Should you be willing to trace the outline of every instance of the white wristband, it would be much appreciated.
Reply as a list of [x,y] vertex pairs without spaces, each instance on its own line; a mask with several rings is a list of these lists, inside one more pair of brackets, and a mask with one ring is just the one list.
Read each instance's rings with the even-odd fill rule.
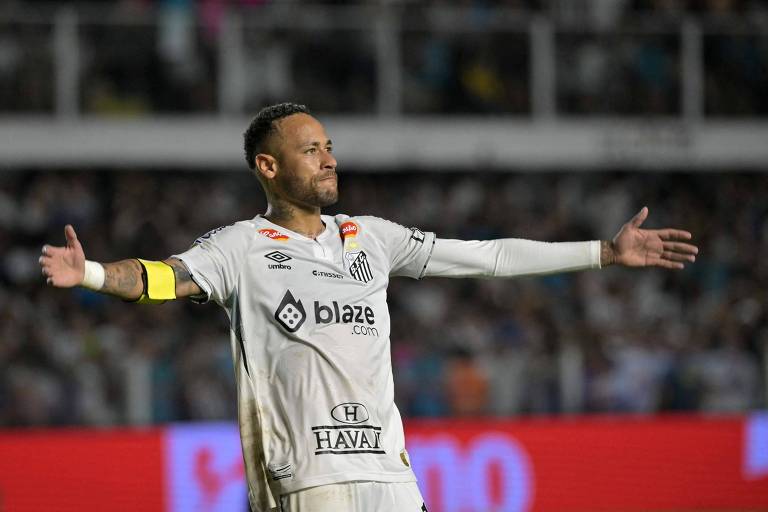
[[97,262],[86,260],[85,263],[84,276],[80,286],[93,290],[98,291],[102,288],[105,281],[105,271],[103,266]]

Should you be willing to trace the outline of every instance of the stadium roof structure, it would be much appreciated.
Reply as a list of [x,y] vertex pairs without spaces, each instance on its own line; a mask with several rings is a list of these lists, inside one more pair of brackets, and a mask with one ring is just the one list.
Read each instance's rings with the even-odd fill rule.
[[[322,117],[343,169],[373,171],[380,170],[419,169],[427,171],[475,170],[599,170],[621,168],[668,171],[741,169],[768,171],[768,122],[712,121],[690,124],[679,121],[640,121],[624,119],[531,121],[494,118],[406,118],[398,119]],[[42,167],[75,168],[104,166],[113,168],[142,167],[199,169],[203,170],[245,168],[242,153],[242,134],[249,121],[245,118],[153,118],[145,120],[103,120],[83,118],[73,121],[26,117],[0,119],[0,159],[6,167]]]

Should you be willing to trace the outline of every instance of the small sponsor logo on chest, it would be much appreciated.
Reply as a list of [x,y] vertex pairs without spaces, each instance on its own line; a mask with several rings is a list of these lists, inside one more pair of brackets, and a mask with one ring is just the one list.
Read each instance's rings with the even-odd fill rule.
[[290,238],[286,235],[276,230],[268,228],[257,230],[260,234],[272,240],[283,242],[287,242]]
[[343,275],[335,272],[331,272],[318,270],[312,270],[312,275],[316,277],[334,279],[341,280],[345,279]]
[[290,270],[293,268],[289,265],[285,264],[288,260],[289,262],[293,258],[279,251],[273,251],[263,256],[275,263],[268,264],[267,267],[272,270],[277,269],[286,270]]

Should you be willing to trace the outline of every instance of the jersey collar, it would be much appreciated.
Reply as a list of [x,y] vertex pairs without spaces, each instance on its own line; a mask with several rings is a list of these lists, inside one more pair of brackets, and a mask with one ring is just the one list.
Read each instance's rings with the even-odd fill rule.
[[314,239],[299,233],[273,223],[267,219],[262,214],[258,214],[254,219],[258,223],[262,223],[273,229],[284,233],[292,238],[303,241],[319,241],[332,235],[331,230],[331,226],[335,226],[335,222],[333,222],[333,218],[325,215],[321,215],[321,220],[326,228]]

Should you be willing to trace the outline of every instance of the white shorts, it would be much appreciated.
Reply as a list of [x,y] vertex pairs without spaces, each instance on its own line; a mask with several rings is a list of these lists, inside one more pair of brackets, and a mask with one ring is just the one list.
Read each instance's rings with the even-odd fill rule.
[[416,482],[397,483],[364,481],[355,481],[314,487],[281,496],[278,511],[285,512],[423,512],[427,510]]

